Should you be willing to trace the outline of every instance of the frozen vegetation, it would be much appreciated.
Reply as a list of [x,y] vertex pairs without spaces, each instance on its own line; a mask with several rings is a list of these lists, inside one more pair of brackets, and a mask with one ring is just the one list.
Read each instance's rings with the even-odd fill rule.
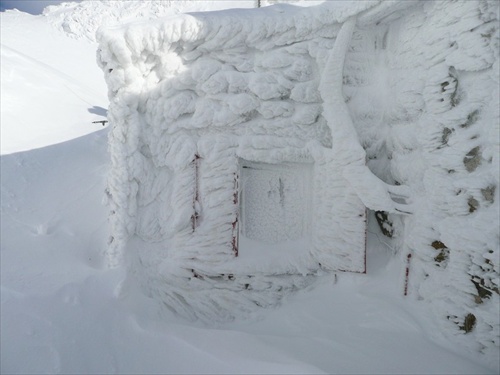
[[[88,1],[47,8],[42,17],[11,11],[1,13],[1,373],[499,373],[499,154],[500,150],[499,81],[499,4],[495,1],[384,1],[327,2],[318,6],[300,7],[282,4],[260,9],[235,9],[207,13],[198,11],[255,7],[255,1],[194,2],[189,0],[140,2]],[[107,117],[110,128],[91,123]]]

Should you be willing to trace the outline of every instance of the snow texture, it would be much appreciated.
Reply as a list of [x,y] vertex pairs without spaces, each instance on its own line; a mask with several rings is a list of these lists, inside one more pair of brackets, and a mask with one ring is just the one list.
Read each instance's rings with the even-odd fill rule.
[[[274,306],[289,291],[309,284],[319,269],[365,272],[365,207],[342,174],[342,168],[354,161],[364,163],[364,158],[349,157],[354,152],[342,147],[337,154],[332,146],[341,144],[345,138],[335,139],[331,126],[323,115],[322,100],[318,86],[329,52],[345,19],[377,3],[369,2],[354,6],[334,5],[304,8],[281,5],[263,9],[182,15],[147,24],[138,23],[106,30],[99,34],[98,62],[105,73],[110,99],[109,119],[112,126],[110,141],[112,168],[108,186],[111,208],[112,240],[108,257],[112,266],[118,264],[124,251],[129,257],[131,273],[144,287],[148,294],[154,295],[174,310],[190,317],[226,320],[258,306]],[[239,257],[239,236],[267,243],[305,239],[303,249],[260,263]],[[252,176],[252,184],[240,180],[245,161],[266,164],[278,169],[297,164],[300,170],[311,164],[313,173],[295,177],[282,171],[269,190],[259,185],[260,177]],[[296,181],[308,175],[312,177],[302,193]],[[269,194],[269,202],[251,198],[260,191]],[[342,44],[348,46],[352,27],[344,33]],[[271,205],[273,190],[283,213]],[[337,56],[342,67],[346,48]],[[240,210],[245,221],[239,234]],[[288,194],[294,203],[284,203]],[[272,183],[270,177],[261,183]],[[246,206],[247,199],[255,203]]]
[[241,235],[247,238],[272,243],[277,243],[285,241],[296,241],[310,235],[310,215],[312,192],[311,182],[312,178],[312,165],[303,163],[279,165],[260,163],[251,163],[245,162],[240,171],[240,217],[239,222]]
[[[442,334],[482,354],[490,367],[499,367],[499,151],[499,6],[497,1],[471,1],[333,2],[305,9],[282,5],[256,10],[191,14],[100,31],[98,60],[109,85],[112,169],[108,184],[113,239],[108,257],[112,265],[119,263],[122,250],[129,258],[129,283],[139,280],[145,291],[185,317],[224,321],[261,306],[274,306],[287,293],[313,282],[319,264],[326,269],[364,271],[362,252],[348,250],[364,248],[364,208],[388,212],[401,265],[401,292],[428,304],[442,326]],[[287,258],[287,263],[235,261],[233,243],[238,204],[234,200],[239,170],[238,159],[259,163],[314,163],[310,255]]]
[[96,31],[101,27],[108,27],[130,22],[154,20],[158,18],[175,15],[182,12],[199,11],[206,11],[231,8],[250,8],[255,6],[254,0],[213,0],[209,1],[189,0],[129,0],[121,2],[118,7],[115,0],[84,0],[80,2],[67,2],[45,8],[43,14],[50,24],[71,38],[85,40],[92,42],[96,42]]

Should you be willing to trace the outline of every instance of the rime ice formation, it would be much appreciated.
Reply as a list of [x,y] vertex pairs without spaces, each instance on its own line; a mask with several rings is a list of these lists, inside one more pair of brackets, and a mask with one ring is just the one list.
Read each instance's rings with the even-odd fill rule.
[[392,195],[396,198],[408,198],[407,187],[403,186],[389,186],[375,176],[365,165],[366,154],[359,142],[349,111],[344,99],[343,86],[344,58],[338,58],[346,55],[354,28],[356,24],[356,18],[352,17],[345,22],[337,37],[335,44],[326,63],[326,67],[323,72],[319,88],[323,102],[323,114],[326,119],[332,135],[332,149],[328,151],[335,154],[334,159],[350,159],[342,163],[342,174],[349,182],[359,197],[368,208],[375,210],[382,210],[400,213],[408,213],[409,208],[405,205],[392,201]]
[[[139,282],[145,291],[185,317],[224,321],[260,306],[273,306],[288,292],[311,283],[320,269],[364,272],[365,207],[385,212],[402,261],[401,292],[428,302],[443,326],[443,332],[481,352],[492,366],[497,366],[499,342],[499,188],[499,70],[498,1],[406,1],[332,2],[309,8],[286,6],[183,15],[148,23],[141,23],[100,31],[98,59],[109,85],[112,169],[108,185],[113,239],[109,251],[110,263],[119,262],[122,251],[129,260],[130,282]],[[240,247],[264,237],[273,244],[266,253],[250,255]],[[312,176],[312,184],[297,184],[299,174]],[[238,227],[242,224],[245,234],[238,243]],[[304,211],[305,223],[293,212]]]
[[455,340],[483,353],[490,365],[498,369],[499,362],[499,138],[499,3],[494,1],[417,1],[390,20],[375,27],[361,27],[354,32],[344,71],[344,92],[352,119],[368,158],[367,166],[389,185],[408,186],[402,196],[410,198],[412,215],[389,215],[402,264],[407,264],[407,294],[412,298],[425,300],[441,323],[446,334],[455,336]]
[[[271,12],[264,9],[178,16],[151,24],[138,24],[106,31],[100,35],[99,61],[106,75],[111,103],[109,120],[113,125],[110,144],[113,165],[108,188],[112,210],[111,221],[113,238],[110,248],[110,263],[117,262],[124,248],[135,264],[131,269],[151,294],[157,295],[171,308],[184,314],[222,320],[254,307],[274,305],[288,291],[307,284],[319,270],[365,271],[365,207],[342,175],[342,168],[353,161],[348,156],[338,157],[331,151],[333,135],[322,113],[321,96],[318,91],[319,77],[343,20],[375,3],[368,3],[353,9],[338,7],[315,8],[303,14],[301,7],[278,6]],[[267,254],[253,250],[252,241],[260,241],[269,250]],[[347,34],[340,40],[347,46],[349,38]]]
[[[92,42],[96,42],[96,31],[101,27],[110,27],[128,22],[147,21],[181,13],[219,10],[233,8],[253,8],[257,5],[256,0],[208,0],[204,1],[196,0],[128,0],[116,7],[116,0],[81,0],[77,2],[65,2],[58,5],[52,5],[45,8],[43,14],[52,25],[74,39],[85,39]],[[323,0],[259,0],[262,7],[282,2],[286,2],[305,5],[319,4]]]

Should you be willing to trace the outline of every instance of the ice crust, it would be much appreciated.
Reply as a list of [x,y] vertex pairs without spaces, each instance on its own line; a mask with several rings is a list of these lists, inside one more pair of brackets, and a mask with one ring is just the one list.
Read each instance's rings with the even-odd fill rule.
[[[129,282],[140,282],[146,292],[185,317],[224,321],[243,315],[259,306],[274,306],[285,294],[312,283],[321,268],[363,272],[364,260],[358,249],[364,248],[364,208],[389,212],[397,251],[401,259],[401,293],[405,284],[405,268],[408,263],[408,295],[425,301],[442,323],[443,333],[481,353],[492,367],[498,366],[499,332],[499,126],[499,7],[497,1],[383,2],[326,3],[318,7],[302,8],[281,5],[262,9],[189,14],[99,31],[98,61],[105,74],[111,103],[109,113],[112,169],[108,184],[113,239],[108,253],[111,265],[119,263],[122,252],[129,258]],[[312,238],[312,253],[267,263],[235,260],[231,245],[235,206],[232,202],[238,165],[234,158],[277,164],[285,162],[314,162]],[[201,220],[193,236],[191,223],[194,210],[199,210]],[[196,184],[206,194],[193,204]],[[200,168],[199,181],[195,181],[193,168]],[[195,154],[201,158],[198,167],[193,164]]]

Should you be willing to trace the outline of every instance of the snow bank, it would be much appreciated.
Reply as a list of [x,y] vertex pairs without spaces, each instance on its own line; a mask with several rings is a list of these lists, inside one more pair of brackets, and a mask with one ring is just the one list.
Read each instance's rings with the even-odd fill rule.
[[[100,71],[95,64],[95,47],[82,41],[76,42],[78,48],[74,48],[75,42],[48,25],[44,18],[17,11],[0,12],[1,56],[1,109],[0,118],[1,128],[0,151],[2,155],[46,146],[55,143],[64,142],[102,128],[101,124],[92,124],[92,121],[101,120],[106,113],[107,102],[106,87],[100,76]],[[77,70],[80,65],[91,67],[81,71]],[[48,45],[47,40],[53,41]]]

